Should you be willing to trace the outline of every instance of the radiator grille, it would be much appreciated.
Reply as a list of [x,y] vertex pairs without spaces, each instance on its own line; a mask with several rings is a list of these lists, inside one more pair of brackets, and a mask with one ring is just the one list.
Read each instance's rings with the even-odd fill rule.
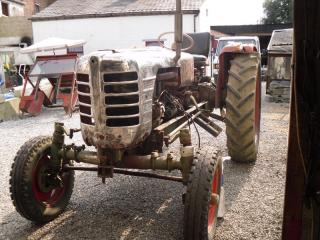
[[105,100],[106,110],[106,125],[110,127],[119,127],[134,126],[139,124],[140,115],[139,108],[139,93],[138,76],[137,72],[123,72],[119,73],[107,73],[103,75],[104,87]]
[[90,93],[91,95],[91,91],[89,83],[89,75],[87,74],[82,74],[78,73],[77,75],[78,93],[79,105],[80,115],[80,119],[82,123],[90,125],[94,125],[93,115],[92,111],[91,98]]

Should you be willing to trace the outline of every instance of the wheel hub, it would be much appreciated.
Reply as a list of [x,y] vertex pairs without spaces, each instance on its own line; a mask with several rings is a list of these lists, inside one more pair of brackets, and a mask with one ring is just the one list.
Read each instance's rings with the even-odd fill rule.
[[41,166],[38,172],[37,179],[37,184],[41,192],[47,193],[58,187],[62,187],[63,186],[61,177],[56,173],[52,172],[47,166],[43,165],[44,166]]
[[34,170],[33,175],[33,180],[32,187],[35,198],[39,201],[47,205],[51,205],[56,203],[60,198],[63,194],[65,190],[65,185],[62,179],[63,179],[56,170],[54,170],[50,167],[49,163],[51,159],[49,153],[43,153],[39,159]]
[[221,171],[218,165],[214,172],[211,189],[211,196],[209,200],[208,213],[208,232],[211,232],[212,228],[214,228],[214,227],[216,223],[216,219],[218,211],[219,201],[220,203],[220,198],[219,194],[220,194],[221,175]]

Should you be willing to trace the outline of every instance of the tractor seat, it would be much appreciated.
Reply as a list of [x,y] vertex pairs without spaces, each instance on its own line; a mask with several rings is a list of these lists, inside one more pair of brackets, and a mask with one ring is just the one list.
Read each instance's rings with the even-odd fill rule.
[[[195,67],[201,66],[205,66],[207,62],[207,59],[209,55],[211,43],[211,36],[209,32],[203,32],[199,33],[188,33],[188,34],[194,41],[194,46],[190,49],[185,52],[192,54],[194,59]],[[189,39],[183,38],[182,48],[185,48],[190,45]]]

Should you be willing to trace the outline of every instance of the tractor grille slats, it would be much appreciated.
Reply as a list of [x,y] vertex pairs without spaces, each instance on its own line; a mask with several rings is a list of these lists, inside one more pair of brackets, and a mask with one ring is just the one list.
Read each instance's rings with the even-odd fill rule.
[[137,72],[120,72],[118,73],[105,73],[103,76],[104,88],[106,111],[106,125],[109,127],[120,127],[133,126],[138,125],[140,120],[139,103],[139,93],[138,76]]
[[89,75],[87,74],[82,74],[78,73],[77,75],[78,93],[79,105],[80,115],[80,119],[82,123],[90,125],[94,125],[92,109],[91,100],[91,91],[89,83]]
[[115,73],[110,73],[104,74],[104,76],[103,78],[105,83],[109,83],[112,82],[117,83],[131,81],[136,81],[138,80],[138,76],[137,72],[119,72]]

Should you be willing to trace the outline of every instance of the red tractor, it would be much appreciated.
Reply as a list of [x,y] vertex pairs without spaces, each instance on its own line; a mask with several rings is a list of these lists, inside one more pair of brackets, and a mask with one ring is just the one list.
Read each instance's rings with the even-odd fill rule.
[[[199,149],[192,144],[190,125],[199,126],[215,137],[221,133],[222,129],[215,121],[226,122],[227,144],[231,158],[239,162],[254,162],[257,156],[259,137],[260,111],[260,78],[259,74],[260,58],[254,47],[240,45],[234,48],[230,48],[222,54],[220,77],[216,86],[209,76],[204,76],[210,47],[210,33],[190,34],[183,42],[181,2],[177,0],[177,7],[174,51],[159,47],[150,47],[142,49],[99,51],[80,58],[76,67],[80,114],[81,129],[68,129],[61,123],[56,123],[53,135],[33,138],[24,144],[18,152],[12,166],[10,185],[11,197],[18,212],[24,217],[36,222],[47,222],[52,220],[65,210],[72,193],[74,178],[74,170],[95,171],[103,181],[118,174],[155,178],[180,182],[186,186],[186,192],[183,198],[185,207],[184,231],[185,239],[212,239],[215,231],[221,195],[222,176],[222,157],[220,152],[211,146]],[[80,131],[86,145],[95,147],[96,151],[85,150],[85,146],[67,145],[64,140],[66,135],[72,138],[73,134]],[[180,140],[180,156],[173,155],[167,148],[178,139]],[[156,173],[136,170],[180,170],[181,176]],[[76,166],[79,162],[91,164],[95,167]],[[213,109],[220,109],[221,115],[214,113]]]

